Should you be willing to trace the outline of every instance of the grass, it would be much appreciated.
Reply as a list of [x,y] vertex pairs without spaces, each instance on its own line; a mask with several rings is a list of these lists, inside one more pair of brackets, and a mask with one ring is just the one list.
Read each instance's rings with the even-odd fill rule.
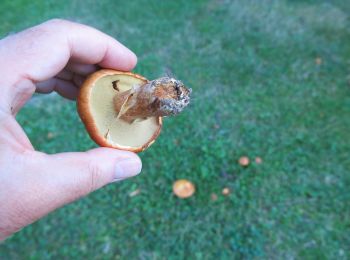
[[[44,1],[4,0],[0,5],[0,36],[19,30],[53,17],[60,17],[92,25],[118,38],[138,54],[139,62],[135,71],[151,78],[159,77],[169,71],[194,89],[192,106],[178,117],[165,120],[163,132],[155,144],[141,155],[143,162],[143,174],[133,179],[106,187],[77,202],[60,209],[16,234],[0,246],[0,259],[75,259],[79,258],[110,259],[348,259],[350,247],[350,73],[350,8],[346,0],[324,1],[249,0],[245,1],[212,0],[180,1]],[[96,146],[88,137],[76,113],[75,104],[54,96],[35,96],[17,117],[36,148],[49,153],[86,150]],[[195,197],[182,201],[172,195],[172,182],[180,177],[192,180],[198,188]],[[247,168],[240,168],[236,161],[243,155],[263,157],[261,166],[253,163]],[[228,196],[220,195],[223,187],[229,187],[233,192]],[[142,190],[138,196],[131,197],[127,194],[137,189]],[[218,194],[218,200],[211,201],[211,193]]]

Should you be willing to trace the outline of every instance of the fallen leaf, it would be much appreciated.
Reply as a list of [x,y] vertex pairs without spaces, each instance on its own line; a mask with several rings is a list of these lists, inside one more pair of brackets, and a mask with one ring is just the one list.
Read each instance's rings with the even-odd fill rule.
[[323,62],[322,58],[318,57],[315,59],[315,63],[318,65],[321,65]]
[[137,189],[129,193],[129,196],[132,197],[139,195],[141,191],[140,189]]
[[54,133],[50,132],[48,132],[47,135],[47,139],[52,139],[54,137]]

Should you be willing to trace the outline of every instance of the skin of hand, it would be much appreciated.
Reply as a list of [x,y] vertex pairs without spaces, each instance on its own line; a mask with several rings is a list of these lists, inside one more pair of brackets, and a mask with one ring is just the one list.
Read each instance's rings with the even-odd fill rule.
[[47,93],[54,91],[67,98],[74,100],[78,92],[78,88],[87,74],[91,73],[100,67],[129,71],[136,65],[137,59],[134,53],[113,38],[91,27],[63,20],[55,19],[10,36],[0,40],[0,87],[1,91],[0,100],[0,241],[29,224],[39,219],[55,209],[73,201],[109,183],[125,179],[138,174],[141,170],[142,165],[138,156],[134,153],[107,148],[99,148],[84,152],[72,152],[49,155],[35,150],[21,127],[15,119],[16,114],[26,102],[30,99],[34,92]]

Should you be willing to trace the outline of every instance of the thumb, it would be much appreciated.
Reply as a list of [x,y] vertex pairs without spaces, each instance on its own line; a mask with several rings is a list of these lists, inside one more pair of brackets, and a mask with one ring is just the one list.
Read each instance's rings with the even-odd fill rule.
[[50,155],[37,152],[27,154],[25,160],[27,165],[20,175],[19,182],[22,184],[20,188],[22,196],[19,196],[20,205],[25,205],[20,211],[22,216],[26,216],[23,226],[32,222],[47,214],[55,209],[75,200],[109,183],[116,181],[121,180],[137,175],[141,170],[142,164],[138,156],[134,153],[107,148],[97,148],[87,152],[73,153],[65,153]]

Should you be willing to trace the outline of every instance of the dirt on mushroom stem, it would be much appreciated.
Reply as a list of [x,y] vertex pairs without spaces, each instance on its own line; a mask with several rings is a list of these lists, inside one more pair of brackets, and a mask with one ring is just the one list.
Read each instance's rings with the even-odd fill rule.
[[179,114],[189,103],[190,99],[191,89],[186,88],[182,82],[173,78],[165,77],[150,81],[141,86],[135,86],[131,89],[122,93],[117,92],[114,98],[115,109],[118,114],[118,118],[122,119],[127,122],[132,123],[137,119],[141,120],[153,116],[160,116],[160,117]]

